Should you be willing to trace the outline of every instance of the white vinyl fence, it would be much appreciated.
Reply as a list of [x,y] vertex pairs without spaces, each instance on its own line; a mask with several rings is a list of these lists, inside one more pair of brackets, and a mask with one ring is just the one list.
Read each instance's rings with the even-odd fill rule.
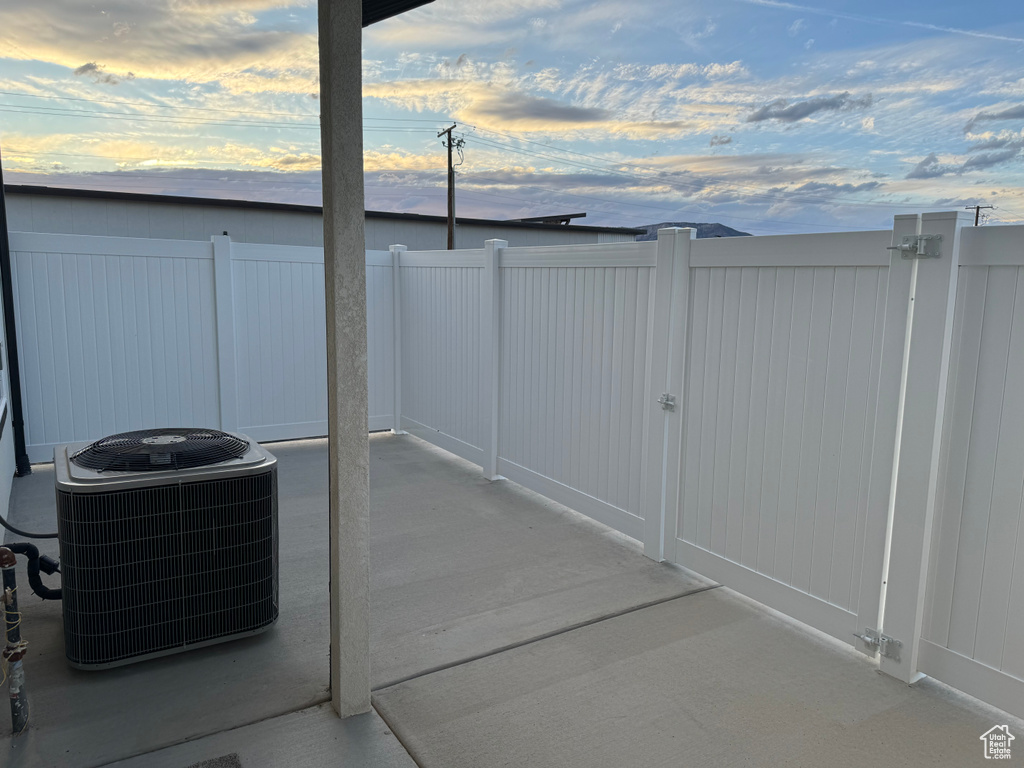
[[892,231],[698,240],[687,230],[663,230],[656,243],[518,249],[490,240],[483,251],[400,253],[402,427],[481,465],[487,477],[507,477],[641,540],[648,556],[683,564],[874,655],[884,671],[909,682],[927,673],[1020,715],[1024,713],[1024,564],[1024,524],[1024,309],[1024,226],[963,230],[967,217],[954,213],[896,217]]
[[670,373],[683,397],[680,456],[672,461],[669,477],[667,557],[770,602],[787,606],[787,612],[851,643],[859,622],[867,501],[886,296],[890,232],[860,233],[695,241],[690,249],[689,349]]
[[[410,252],[402,246],[367,254],[371,429],[407,431],[478,464],[489,479],[509,478],[640,540],[648,557],[682,564],[878,657],[881,670],[908,682],[928,674],[1019,715],[1024,713],[1024,227],[965,228],[966,214],[897,215],[891,231],[695,240],[691,230],[662,230],[656,242],[519,248],[491,239],[481,250]],[[221,425],[266,440],[326,433],[323,259],[320,249],[237,244],[222,236],[205,243],[14,234],[11,238],[30,457],[46,461],[55,443],[170,423]]]
[[640,478],[642,467],[644,407],[642,394],[648,360],[649,313],[657,244],[652,242],[506,249],[504,241],[488,241],[485,251],[400,252],[402,375],[402,428],[485,467],[488,476],[510,478],[639,539],[643,536]]
[[957,288],[949,378],[929,582],[929,594],[920,654],[920,670],[1019,715],[1024,711],[1024,583],[1024,277],[1024,227],[964,229]]
[[[326,357],[323,252],[320,248],[235,243],[221,235],[208,242],[22,233],[11,233],[12,265],[28,456],[34,462],[50,461],[56,444],[97,439],[116,432],[160,426],[208,426],[243,432],[261,441],[327,434]],[[393,427],[394,375],[392,288],[392,258],[389,252],[367,252],[367,271],[371,430]]]

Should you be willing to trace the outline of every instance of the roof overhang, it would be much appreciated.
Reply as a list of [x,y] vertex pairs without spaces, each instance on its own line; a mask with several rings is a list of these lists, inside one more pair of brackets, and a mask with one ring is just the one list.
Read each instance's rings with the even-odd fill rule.
[[362,0],[362,24],[364,28],[370,25],[429,3],[434,0]]

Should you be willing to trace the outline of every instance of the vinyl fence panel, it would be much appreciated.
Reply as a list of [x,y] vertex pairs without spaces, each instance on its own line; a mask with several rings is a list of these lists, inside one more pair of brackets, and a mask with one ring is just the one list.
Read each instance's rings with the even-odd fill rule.
[[632,243],[600,248],[506,248],[501,253],[501,355],[498,472],[575,508],[635,538],[642,538],[641,468],[649,326],[656,243]]
[[11,233],[12,267],[19,350],[21,354],[26,442],[30,461],[50,461],[55,444],[96,439],[112,433],[161,425],[219,424],[213,259],[211,243]]
[[1024,318],[1024,226],[965,230],[956,301],[946,417],[942,446],[940,495],[936,506],[935,541],[929,577],[929,590],[921,653],[921,670],[1019,715],[1024,709],[1024,570],[1024,442]]
[[[33,462],[51,461],[55,444],[94,440],[117,432],[162,426],[208,426],[241,431],[260,441],[316,436],[327,433],[323,253],[321,248],[233,243],[226,237],[215,237],[212,242],[131,238],[11,233],[12,263],[28,454]],[[370,395],[369,429],[386,429],[394,425],[394,341],[391,255],[387,252],[367,252],[367,282]]]
[[484,438],[480,382],[482,361],[481,314],[481,292],[484,254],[481,249],[453,252],[407,252],[400,255],[400,285],[402,328],[402,428],[476,463],[481,463]]

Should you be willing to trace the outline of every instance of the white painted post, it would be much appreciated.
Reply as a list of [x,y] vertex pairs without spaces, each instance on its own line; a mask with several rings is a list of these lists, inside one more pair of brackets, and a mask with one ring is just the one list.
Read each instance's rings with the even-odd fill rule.
[[319,0],[318,12],[327,351],[329,512],[330,562],[330,689],[332,706],[341,718],[370,711],[369,484],[367,314],[362,134],[350,128],[362,122],[361,41],[362,4]]
[[228,235],[216,235],[211,237],[214,259],[215,316],[217,339],[220,429],[235,432],[238,428],[236,355],[235,348],[235,334],[233,318],[233,298],[231,257],[232,243]]
[[481,309],[483,350],[482,355],[481,393],[484,428],[483,453],[483,475],[492,481],[503,479],[498,473],[498,431],[499,423],[501,335],[500,319],[501,313],[501,286],[500,263],[502,250],[508,246],[507,241],[495,239],[485,241],[485,249]]
[[[904,353],[900,363],[900,387],[885,549],[883,555],[883,582],[880,599],[880,632],[901,642],[900,661],[882,655],[879,669],[910,684],[919,678],[918,657],[925,605],[927,578],[938,483],[940,447],[945,409],[962,227],[971,219],[965,211],[895,217],[892,245],[899,245],[905,235],[941,235],[940,258],[910,258],[911,271],[904,337]],[[908,255],[894,250],[893,261]],[[888,296],[887,301],[900,301],[901,296]]]
[[407,434],[402,428],[401,424],[402,404],[402,341],[401,325],[402,321],[401,310],[402,299],[401,286],[401,256],[407,250],[407,246],[399,244],[389,246],[392,258],[393,306],[393,348],[394,388],[393,409],[394,417],[392,433],[398,435]]
[[684,407],[684,369],[688,339],[688,310],[691,244],[696,235],[695,229],[667,228],[658,231],[657,263],[654,282],[653,310],[650,315],[646,378],[648,419],[647,442],[644,447],[643,474],[644,555],[658,562],[665,560],[665,543],[675,536],[676,509],[667,509],[668,493],[675,494],[679,473]]

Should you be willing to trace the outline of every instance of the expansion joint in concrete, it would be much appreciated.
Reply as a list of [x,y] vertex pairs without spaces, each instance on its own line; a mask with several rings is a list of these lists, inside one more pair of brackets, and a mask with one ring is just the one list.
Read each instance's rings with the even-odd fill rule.
[[372,689],[374,693],[420,678],[487,658],[538,642],[568,633],[606,621],[659,605],[688,597],[718,588],[721,584],[713,584],[685,591],[685,592],[650,601],[579,622],[489,651],[437,666],[376,686]]

